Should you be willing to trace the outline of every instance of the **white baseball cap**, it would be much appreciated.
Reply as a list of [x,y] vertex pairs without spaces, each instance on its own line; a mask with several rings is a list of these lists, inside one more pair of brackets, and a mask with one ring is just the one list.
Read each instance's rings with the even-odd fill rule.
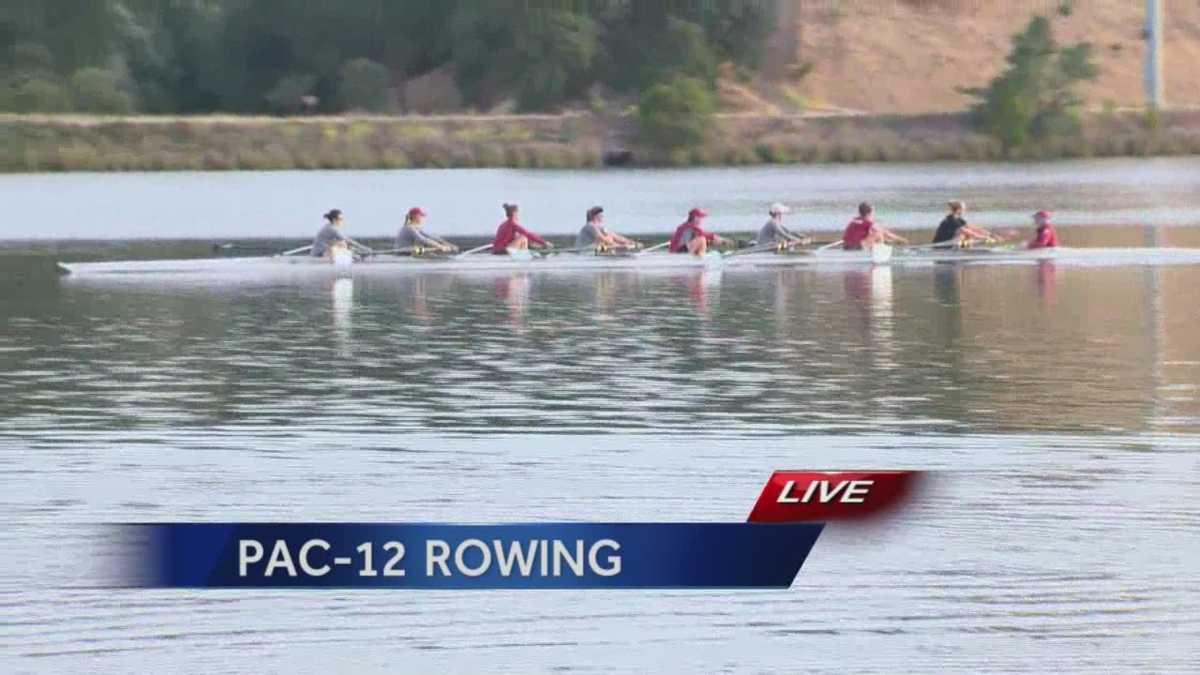
[[791,208],[781,203],[777,202],[772,204],[769,208],[768,213],[771,214],[786,214],[791,212]]

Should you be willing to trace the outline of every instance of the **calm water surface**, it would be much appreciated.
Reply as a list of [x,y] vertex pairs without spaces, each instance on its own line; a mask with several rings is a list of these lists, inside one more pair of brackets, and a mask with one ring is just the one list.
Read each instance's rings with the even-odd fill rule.
[[[293,281],[72,281],[47,274],[48,261],[78,243],[0,244],[0,440],[0,660],[0,671],[168,669],[227,671],[269,657],[274,669],[539,670],[763,670],[794,663],[818,669],[941,670],[1186,671],[1194,667],[1200,620],[1194,561],[1200,556],[1200,266],[951,265],[726,272],[477,273]],[[769,472],[777,468],[918,468],[939,472],[915,506],[884,525],[828,527],[791,590],[765,592],[262,592],[114,591],[89,589],[105,522],[172,520],[432,520],[490,522],[546,520],[742,520]],[[210,192],[286,177],[230,175],[104,178],[113,204],[153,203],[164,180],[192,185],[171,224],[212,208]],[[713,171],[596,175],[595,190],[612,195],[637,183],[641,200],[665,215],[694,198],[694,177],[710,191]],[[1200,245],[1199,217],[1155,227],[1066,227],[1066,237],[1082,245]],[[1120,198],[1093,206],[1115,181],[1111,165],[1100,164],[1095,177],[1043,186],[1079,222],[1124,223]],[[1196,214],[1177,166],[1155,162],[1121,188],[1129,194],[1161,189],[1171,213]],[[856,167],[868,195],[891,190],[896,204],[928,201],[927,184]],[[426,181],[436,172],[312,175],[369,194],[387,180]],[[39,181],[65,189],[61,209],[84,209],[75,191],[91,177],[0,177],[0,193]],[[143,257],[193,254],[195,243],[114,242],[110,249]],[[987,169],[999,185],[1019,185],[1048,166]],[[753,170],[726,199],[760,200],[762,170]],[[97,236],[63,217],[48,224],[53,236]],[[922,170],[945,183],[984,184],[934,167]],[[240,236],[294,236],[252,221]],[[212,236],[232,234],[243,222],[225,219]],[[85,209],[99,221],[114,216],[99,202]],[[114,238],[143,235],[135,217]],[[521,185],[526,173],[484,172]],[[574,181],[549,172],[533,182]]]

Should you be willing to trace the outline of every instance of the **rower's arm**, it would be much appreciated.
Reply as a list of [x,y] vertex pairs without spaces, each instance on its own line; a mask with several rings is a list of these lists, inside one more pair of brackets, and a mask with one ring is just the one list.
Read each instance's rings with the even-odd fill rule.
[[810,239],[808,235],[796,232],[782,226],[780,226],[782,231],[786,237],[790,238],[792,241],[803,242]]
[[876,226],[882,238],[886,241],[901,243],[908,243],[908,240],[902,236],[895,233],[889,229],[879,225]]
[[414,228],[413,233],[420,244],[428,246],[437,246],[439,243],[438,238],[428,234],[418,229]]
[[371,248],[358,242],[350,237],[343,235],[342,240],[348,243],[352,247],[356,248],[361,252],[374,252]]
[[965,225],[962,229],[963,233],[971,237],[983,239],[991,238],[995,238],[994,234],[986,229],[981,227],[970,225]]
[[541,237],[518,224],[516,227],[516,231],[532,241],[543,246],[549,246],[548,242]]

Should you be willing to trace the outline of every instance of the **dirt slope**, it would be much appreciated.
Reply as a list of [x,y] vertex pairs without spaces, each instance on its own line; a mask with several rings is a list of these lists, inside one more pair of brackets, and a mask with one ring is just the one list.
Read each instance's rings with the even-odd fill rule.
[[[1058,42],[1092,41],[1101,75],[1084,90],[1090,105],[1143,106],[1144,100],[1143,78],[1145,49],[1143,0],[1074,0],[1070,16],[1058,15],[1061,0],[780,0],[781,32],[772,39],[768,70],[783,73],[787,54],[794,50],[796,61],[812,63],[812,71],[801,81],[800,92],[815,105],[874,112],[922,112],[959,110],[970,100],[956,91],[957,87],[982,85],[1002,69],[1012,34],[1023,28],[1035,13],[1052,16]],[[1167,105],[1200,105],[1200,0],[1164,0],[1166,46],[1164,66]]]

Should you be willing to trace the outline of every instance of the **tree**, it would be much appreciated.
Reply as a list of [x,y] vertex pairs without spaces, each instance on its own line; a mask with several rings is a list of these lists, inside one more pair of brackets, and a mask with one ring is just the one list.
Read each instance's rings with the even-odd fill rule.
[[346,62],[342,67],[338,87],[337,98],[342,110],[359,110],[377,112],[385,112],[394,108],[391,77],[387,68],[380,64],[365,58],[358,58]]
[[1006,59],[1009,67],[990,82],[988,87],[961,90],[980,100],[971,108],[972,118],[976,126],[998,139],[1008,149],[1023,145],[1031,139],[1077,133],[1079,129],[1079,109],[1083,101],[1075,91],[1076,84],[1096,78],[1097,70],[1091,58],[1091,45],[1085,42],[1059,49],[1054,40],[1049,19],[1036,15],[1021,33],[1014,36],[1012,49]]
[[46,112],[46,113],[69,112],[72,108],[71,94],[55,80],[40,76],[29,77],[16,75],[8,78],[8,82],[0,91],[0,110],[19,113]]
[[590,81],[591,65],[597,49],[593,23],[589,18],[565,11],[547,11],[535,22],[519,24],[511,56],[510,72],[514,73],[514,85],[518,107],[523,110],[539,110],[554,106],[566,99],[579,95]]
[[75,108],[80,111],[87,112],[115,114],[127,114],[134,110],[133,98],[121,88],[118,78],[112,72],[92,67],[77,70],[71,77],[71,89],[74,96]]
[[116,37],[117,16],[115,10],[116,0],[92,0],[84,3],[73,0],[7,0],[0,4],[0,29],[13,43],[28,42],[44,45],[53,55],[53,61],[60,74],[66,74],[87,66],[101,66],[112,55]]
[[316,76],[303,73],[295,73],[284,76],[264,97],[273,112],[284,114],[294,114],[305,109],[305,97],[311,95],[317,82]]
[[618,90],[643,89],[676,73],[714,80],[719,62],[729,61],[750,67],[757,67],[767,38],[774,26],[773,3],[750,0],[707,0],[706,2],[634,1],[600,3],[595,15],[601,35],[601,50],[597,68],[598,78]]
[[638,108],[638,121],[643,140],[652,146],[665,150],[674,150],[703,144],[707,139],[715,106],[714,94],[707,83],[697,78],[677,77],[669,81],[653,85],[642,95]]
[[522,110],[546,109],[580,94],[592,80],[592,65],[598,46],[594,21],[586,15],[561,9],[532,6],[523,2],[462,3],[452,19],[451,31],[452,53],[456,81],[465,99],[483,108],[490,108],[511,93]]

